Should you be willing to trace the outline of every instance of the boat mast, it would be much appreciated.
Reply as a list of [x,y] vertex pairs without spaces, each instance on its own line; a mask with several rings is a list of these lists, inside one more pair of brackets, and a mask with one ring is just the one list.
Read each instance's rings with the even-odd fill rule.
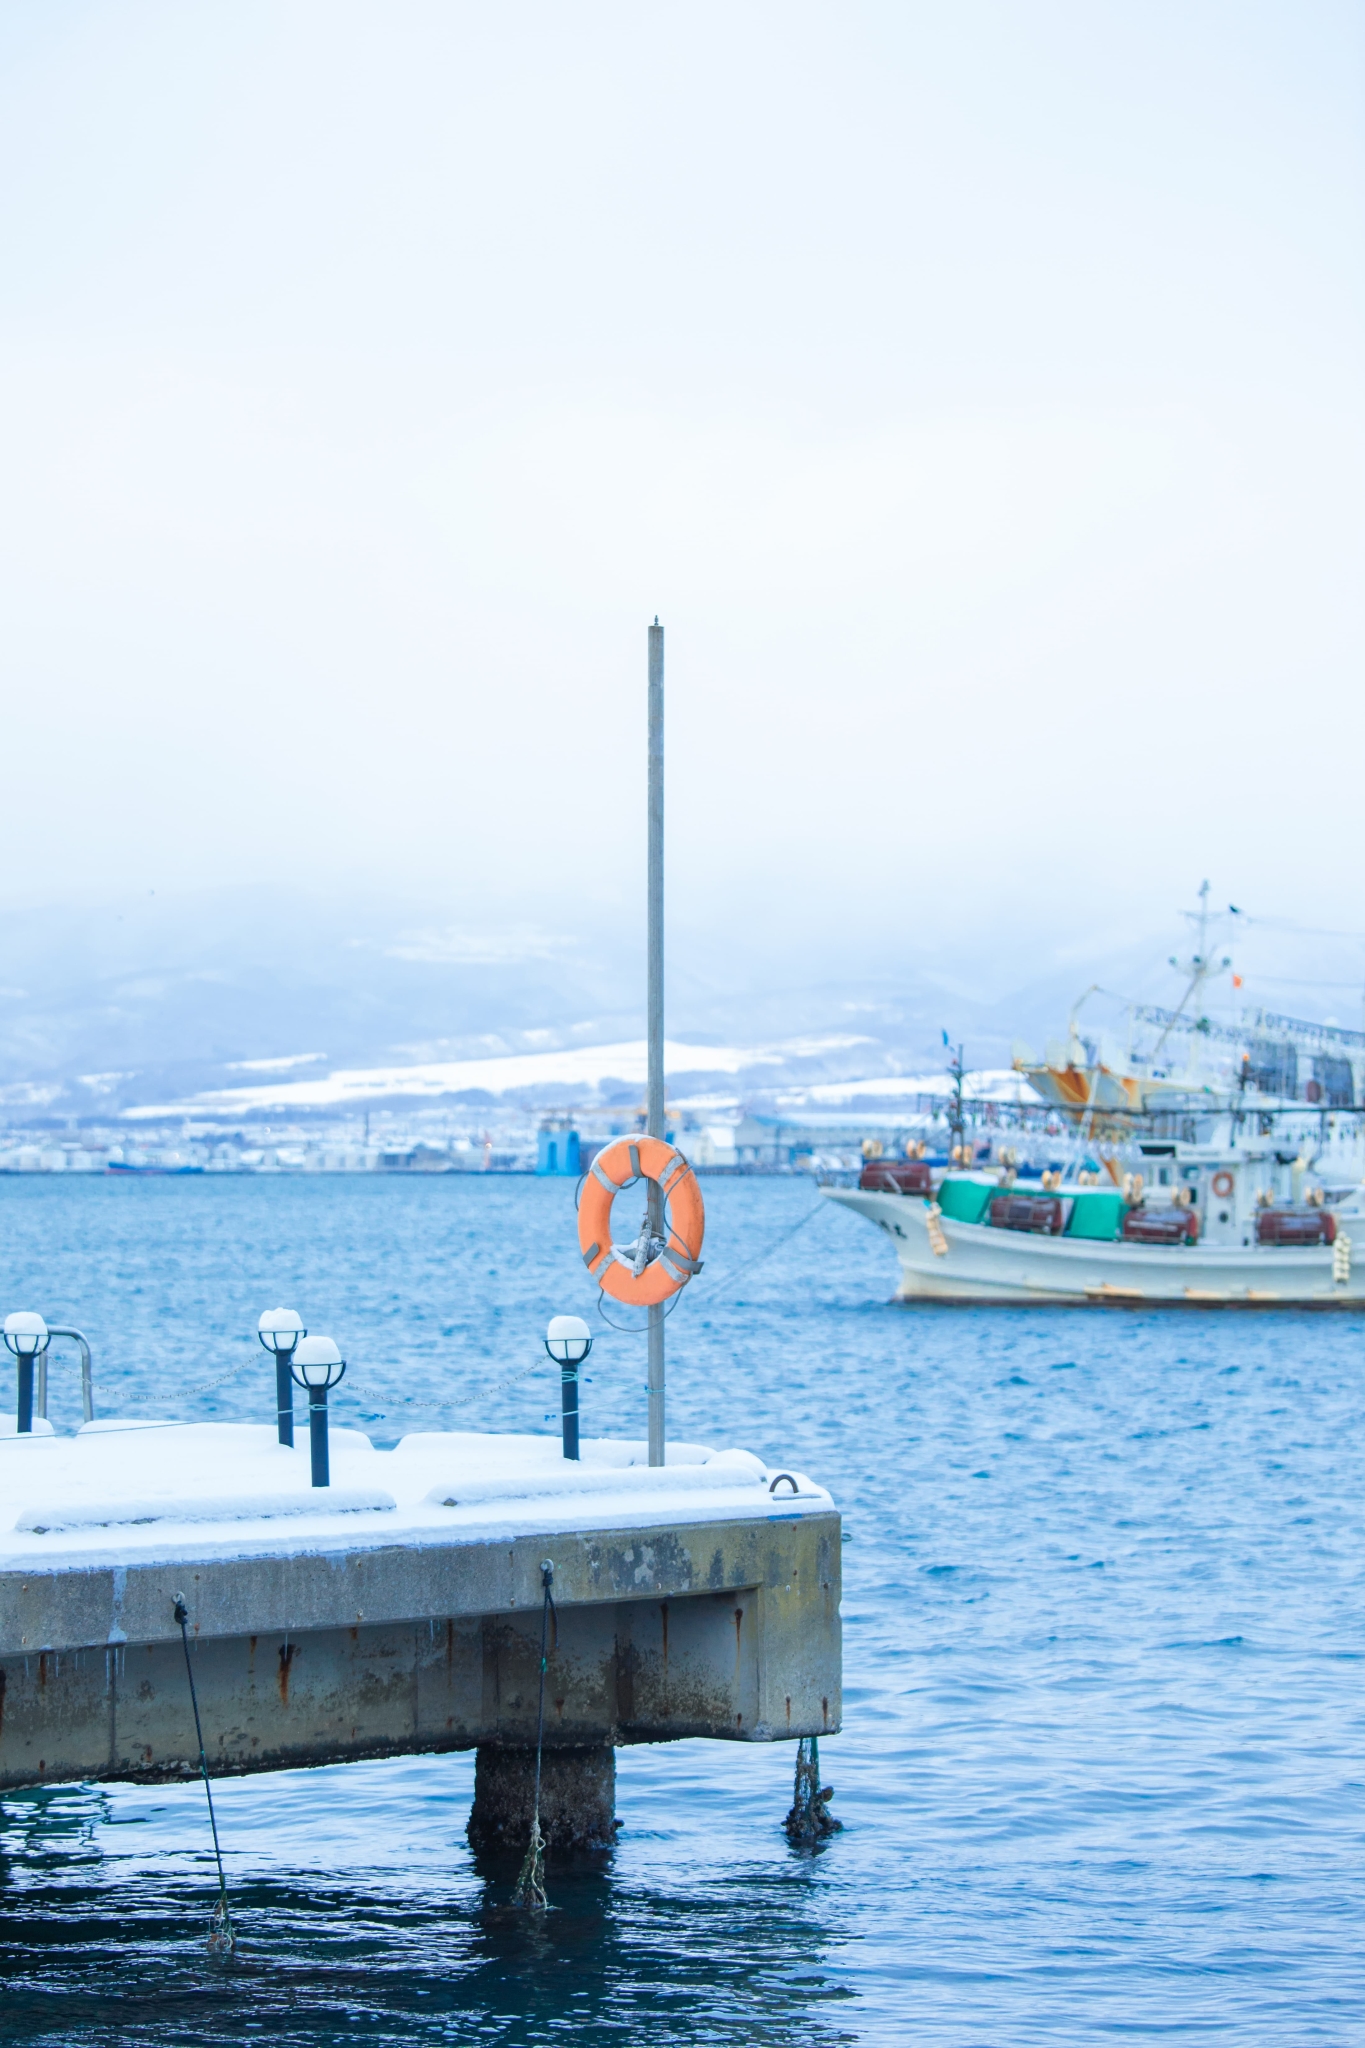
[[[1191,978],[1169,1022],[1164,1028],[1150,1057],[1149,1065],[1159,1057],[1168,1037],[1177,1026],[1191,999],[1197,995],[1212,972],[1230,965],[1230,955],[1217,962],[1209,960],[1207,946],[1209,881],[1205,878],[1199,890],[1200,909],[1196,916],[1198,930],[1197,949],[1191,960],[1183,967]],[[1197,1065],[1197,1045],[1192,1050],[1192,1066]],[[1181,963],[1173,956],[1169,964],[1180,969]],[[1195,1026],[1199,1022],[1197,1013],[1192,1021]]]
[[965,1118],[963,1103],[964,1047],[960,1044],[953,1054],[947,1031],[942,1032],[944,1045],[951,1051],[947,1071],[952,1081],[948,1110],[949,1131],[958,1154],[958,1163],[965,1166]]

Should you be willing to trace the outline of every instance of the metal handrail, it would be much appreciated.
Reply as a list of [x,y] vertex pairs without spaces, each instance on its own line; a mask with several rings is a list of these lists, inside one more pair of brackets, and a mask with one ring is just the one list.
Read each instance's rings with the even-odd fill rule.
[[[78,1345],[81,1356],[81,1379],[83,1420],[90,1423],[94,1418],[91,1354],[89,1343],[83,1333],[73,1327],[49,1325],[48,1330],[49,1339],[63,1337],[71,1339]],[[36,1408],[40,1418],[47,1419],[47,1351],[46,1346],[39,1360]]]

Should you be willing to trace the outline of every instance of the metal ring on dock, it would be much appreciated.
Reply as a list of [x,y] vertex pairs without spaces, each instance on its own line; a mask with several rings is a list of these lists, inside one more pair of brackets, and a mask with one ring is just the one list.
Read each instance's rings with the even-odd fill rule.
[[776,1474],[771,1482],[769,1488],[770,1495],[774,1494],[777,1485],[784,1479],[789,1483],[793,1495],[798,1495],[800,1491],[797,1481],[791,1474],[784,1472]]

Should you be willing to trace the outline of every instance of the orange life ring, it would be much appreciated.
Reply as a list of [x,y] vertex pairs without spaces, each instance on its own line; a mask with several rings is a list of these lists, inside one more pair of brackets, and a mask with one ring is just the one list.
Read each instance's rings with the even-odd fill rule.
[[1224,1170],[1220,1170],[1213,1175],[1211,1186],[1213,1194],[1220,1199],[1225,1199],[1232,1195],[1234,1187],[1234,1178],[1231,1172]]
[[[603,1291],[625,1304],[654,1306],[674,1295],[701,1266],[700,1253],[704,1230],[704,1210],[696,1174],[681,1153],[662,1139],[643,1135],[615,1140],[595,1158],[586,1176],[578,1212],[578,1234],[582,1257]],[[616,1193],[637,1177],[657,1181],[667,1204],[666,1243],[636,1271],[637,1245],[613,1247],[610,1232],[611,1205]]]

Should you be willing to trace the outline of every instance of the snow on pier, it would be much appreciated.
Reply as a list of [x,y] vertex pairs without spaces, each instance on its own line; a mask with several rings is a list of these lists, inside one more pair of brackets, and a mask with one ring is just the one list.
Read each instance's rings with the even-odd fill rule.
[[312,1488],[308,1448],[282,1446],[269,1425],[114,1420],[94,1421],[70,1436],[0,1437],[0,1568],[116,1559],[187,1558],[404,1544],[496,1533],[628,1528],[681,1520],[691,1523],[832,1508],[829,1494],[799,1473],[777,1482],[780,1471],[746,1450],[674,1443],[664,1467],[648,1467],[644,1442],[586,1439],[578,1462],[563,1458],[558,1437],[454,1432],[410,1434],[391,1450],[377,1450],[364,1433],[347,1427],[329,1430],[331,1486]]

